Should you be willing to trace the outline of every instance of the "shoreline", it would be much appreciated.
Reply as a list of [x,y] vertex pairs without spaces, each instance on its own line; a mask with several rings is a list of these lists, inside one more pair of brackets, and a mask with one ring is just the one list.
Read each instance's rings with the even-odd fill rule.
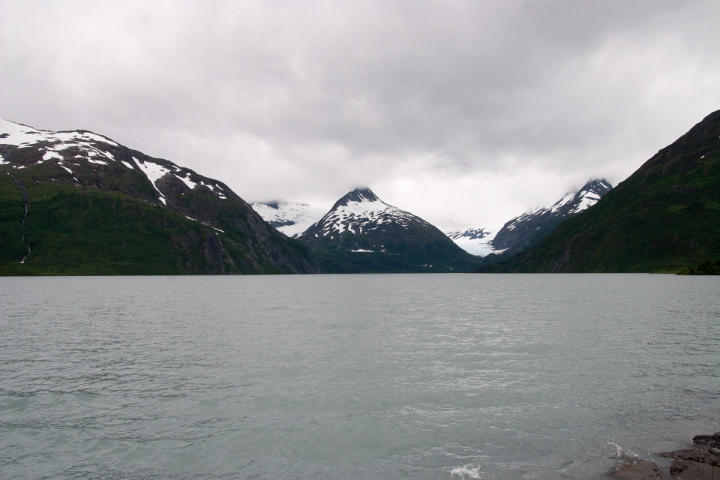
[[693,448],[657,453],[659,457],[668,459],[670,463],[667,468],[661,468],[655,463],[649,460],[633,459],[618,462],[611,471],[606,473],[608,477],[626,480],[645,480],[666,479],[689,480],[720,480],[720,431],[710,435],[706,434],[697,435],[692,438]]

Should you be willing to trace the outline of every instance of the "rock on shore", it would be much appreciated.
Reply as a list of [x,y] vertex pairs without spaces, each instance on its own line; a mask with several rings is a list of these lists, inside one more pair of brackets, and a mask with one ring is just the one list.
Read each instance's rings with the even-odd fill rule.
[[609,476],[625,480],[645,480],[666,479],[689,480],[720,480],[720,431],[711,435],[698,435],[693,438],[693,448],[661,453],[660,456],[671,459],[669,471],[663,471],[653,462],[642,460],[618,463]]

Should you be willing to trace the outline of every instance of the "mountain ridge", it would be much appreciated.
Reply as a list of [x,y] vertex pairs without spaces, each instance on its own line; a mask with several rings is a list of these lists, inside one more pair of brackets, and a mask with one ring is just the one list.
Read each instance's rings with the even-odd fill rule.
[[[151,157],[89,130],[44,130],[3,120],[0,124],[0,240],[6,246],[0,255],[0,272],[16,274],[108,273],[249,273],[312,272],[315,268],[305,247],[286,238],[267,225],[251,207],[225,184],[163,159]],[[30,254],[18,257],[20,250],[26,252],[30,248]]]
[[525,249],[536,243],[564,220],[592,206],[613,187],[605,178],[591,178],[580,188],[574,191],[567,192],[557,201],[550,206],[544,207],[536,207],[510,219],[495,233],[481,227],[455,230],[445,233],[460,246],[470,253],[486,257],[490,261],[494,261]]
[[541,242],[500,263],[481,267],[479,271],[520,272],[638,272],[675,271],[718,260],[720,249],[720,130],[720,109],[708,115],[675,141],[657,152],[632,174],[607,194],[592,208],[564,222]]
[[492,244],[495,249],[502,251],[504,255],[510,255],[523,250],[536,243],[550,232],[558,225],[568,218],[581,212],[594,205],[608,192],[612,189],[612,185],[605,179],[599,178],[591,178],[581,188],[574,192],[567,192],[557,201],[549,207],[537,207],[507,221],[494,237]]

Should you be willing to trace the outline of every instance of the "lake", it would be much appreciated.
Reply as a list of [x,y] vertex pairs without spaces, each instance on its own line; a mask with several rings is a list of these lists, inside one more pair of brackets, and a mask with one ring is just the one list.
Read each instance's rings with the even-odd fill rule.
[[0,278],[0,478],[47,478],[426,479],[587,479],[601,475],[622,455],[656,459],[654,452],[685,446],[694,434],[720,431],[720,278],[662,275],[339,275],[287,276]]

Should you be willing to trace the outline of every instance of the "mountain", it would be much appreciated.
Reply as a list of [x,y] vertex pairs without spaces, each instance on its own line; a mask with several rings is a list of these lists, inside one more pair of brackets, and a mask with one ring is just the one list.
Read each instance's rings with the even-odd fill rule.
[[484,228],[469,228],[465,229],[459,229],[444,233],[461,248],[470,254],[483,257],[492,254],[500,254],[504,250],[495,249],[492,243],[497,232],[492,232]]
[[605,194],[613,188],[606,179],[591,179],[579,190],[565,194],[562,198],[549,207],[541,207],[530,210],[506,222],[500,230],[494,233],[484,228],[463,229],[447,232],[446,235],[462,248],[472,254],[484,257],[492,254],[496,256],[489,259],[496,261],[499,255],[507,256],[523,250],[536,243],[566,219],[594,205]]
[[301,234],[321,217],[325,213],[325,209],[320,208],[303,203],[298,203],[275,201],[267,202],[255,202],[251,204],[254,210],[266,221],[275,228],[289,237],[295,238]]
[[270,226],[224,183],[202,176],[191,170],[126,147],[106,137],[85,130],[65,131],[46,131],[2,120],[0,124],[0,245],[0,274],[134,274],[315,272],[306,246],[282,235]]
[[612,185],[605,179],[591,179],[579,190],[565,194],[562,198],[549,207],[542,207],[533,209],[513,218],[504,224],[494,237],[491,243],[493,248],[507,255],[516,253],[523,250],[536,243],[548,234],[562,222],[594,205],[608,192],[612,189]]
[[720,111],[716,111],[705,118],[675,142],[659,151],[628,178],[603,197],[594,207],[564,222],[538,244],[502,263],[482,267],[483,271],[532,272],[639,272],[674,271],[720,260],[720,145]]
[[358,188],[341,197],[324,216],[304,232],[299,238],[310,246],[319,262],[322,271],[333,272],[439,272],[468,271],[478,264],[476,259],[462,250],[433,225],[410,213],[383,202],[368,188]]

